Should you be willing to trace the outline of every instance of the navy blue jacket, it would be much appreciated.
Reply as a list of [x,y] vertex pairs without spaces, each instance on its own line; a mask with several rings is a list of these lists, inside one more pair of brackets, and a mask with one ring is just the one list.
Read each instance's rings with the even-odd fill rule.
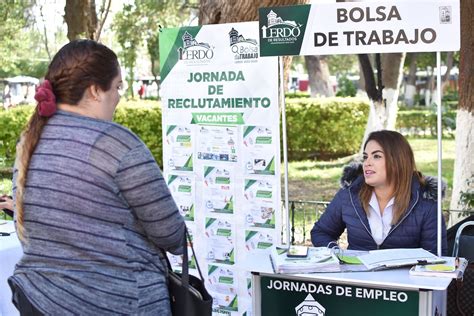
[[[408,209],[399,222],[392,227],[382,244],[378,247],[372,236],[367,216],[359,198],[359,192],[364,181],[363,175],[358,175],[352,170],[352,179],[342,179],[343,187],[338,192],[321,217],[315,224],[311,232],[312,243],[316,246],[327,246],[332,241],[337,241],[346,228],[348,236],[348,249],[361,250],[368,250],[398,248],[422,248],[437,255],[437,206],[436,195],[437,185],[435,179],[428,177],[425,185],[421,186],[415,176],[412,182],[412,193]],[[446,225],[442,218],[442,255],[447,255]]]

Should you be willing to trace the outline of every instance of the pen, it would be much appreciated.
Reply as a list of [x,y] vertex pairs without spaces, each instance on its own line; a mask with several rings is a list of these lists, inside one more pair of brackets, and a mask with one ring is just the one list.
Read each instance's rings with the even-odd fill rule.
[[10,233],[0,232],[0,236],[10,236]]

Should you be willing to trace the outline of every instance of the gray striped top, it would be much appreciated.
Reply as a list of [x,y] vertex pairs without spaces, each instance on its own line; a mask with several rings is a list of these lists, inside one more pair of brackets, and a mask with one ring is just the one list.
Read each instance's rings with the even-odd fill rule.
[[173,200],[159,168],[149,150],[137,136],[118,124],[86,117],[59,110],[47,123],[30,163],[24,197],[24,225],[26,229],[28,242],[23,244],[24,255],[16,267],[12,281],[20,287],[36,308],[48,315],[166,315],[170,314],[168,294],[166,284],[166,268],[159,253],[159,246],[178,255],[184,232],[184,222]]

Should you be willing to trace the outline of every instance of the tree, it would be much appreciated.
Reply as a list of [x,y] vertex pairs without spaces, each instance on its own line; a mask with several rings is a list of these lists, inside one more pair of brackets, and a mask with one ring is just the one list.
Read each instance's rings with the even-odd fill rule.
[[121,12],[117,13],[114,19],[113,26],[116,33],[117,40],[122,48],[122,50],[119,54],[119,57],[121,57],[123,66],[128,70],[127,82],[128,90],[127,94],[133,97],[134,95],[133,87],[134,73],[137,57],[137,50],[142,41],[141,27],[140,20],[140,15],[134,4],[124,5],[124,6]]
[[450,209],[467,209],[468,206],[460,202],[462,193],[466,194],[474,191],[473,185],[474,169],[474,119],[473,115],[474,109],[474,55],[473,51],[474,43],[474,2],[471,0],[461,0],[460,13],[461,11],[461,31],[460,69],[459,102],[456,123],[456,155],[453,180],[453,190]]
[[382,129],[394,129],[398,108],[397,100],[398,100],[399,89],[403,73],[402,71],[405,57],[405,53],[391,53],[387,54],[376,54],[377,84],[374,77],[375,73],[368,55],[364,54],[359,55],[359,60],[362,70],[364,78],[366,92],[371,102],[368,122],[364,137],[364,141],[369,133],[375,130]]
[[330,74],[340,75],[344,76],[358,71],[358,60],[356,55],[345,54],[343,55],[327,55],[326,57],[329,68]]
[[[258,9],[261,7],[265,7],[291,5],[303,4],[309,2],[306,0],[263,0],[259,1],[247,0],[236,1],[220,0],[200,0],[199,17],[199,24],[214,24],[238,22],[249,21],[258,21]],[[288,82],[288,73],[291,63],[291,56],[284,56],[284,82]],[[288,85],[284,85],[286,90],[287,86]]]
[[[437,100],[436,77],[435,69],[436,65],[436,54],[432,52],[419,53],[411,53],[407,54],[405,67],[408,67],[408,74],[406,82],[404,99],[407,105],[410,106],[414,105],[414,99],[416,92],[416,71],[424,69],[427,75],[424,90],[424,103],[427,107],[431,105]],[[448,52],[446,53],[441,53],[441,62],[446,66],[446,70],[442,76],[442,85],[441,92],[443,93],[448,86],[451,71],[454,66],[459,64],[459,52]]]
[[330,80],[330,74],[326,56],[320,56],[312,55],[310,56],[305,56],[305,60],[308,73],[309,82],[311,93],[311,97],[315,97],[320,96],[329,97],[334,96],[334,92],[329,80]]
[[185,0],[178,1],[174,0],[163,0],[158,2],[154,0],[141,0],[136,2],[141,4],[139,8],[143,21],[143,28],[144,38],[151,63],[151,72],[155,79],[155,81],[158,85],[159,67],[159,28],[176,27],[181,25],[188,18],[189,9],[193,6]]
[[97,13],[95,0],[66,0],[64,19],[68,27],[68,31],[67,36],[70,41],[80,38],[87,38],[99,41],[101,32],[104,24],[109,12],[112,0],[102,0],[102,4],[100,10],[100,17],[97,16]]
[[[26,35],[21,31],[30,25],[32,21],[31,9],[33,5],[30,1],[18,1],[8,0],[0,2],[0,16],[2,23],[0,23],[0,77],[6,76],[14,74],[18,71],[17,66],[17,62],[22,56],[21,51],[27,51]],[[13,53],[11,52],[19,52],[19,54]]]
[[413,106],[415,102],[416,88],[416,79],[417,63],[416,61],[417,57],[417,53],[408,53],[406,59],[409,60],[409,70],[406,82],[404,99],[407,106],[411,107]]
[[185,21],[188,16],[190,6],[189,1],[164,0],[160,1],[150,0],[135,0],[134,3],[125,5],[121,12],[117,13],[113,22],[113,28],[116,33],[117,39],[122,48],[120,55],[124,65],[128,70],[127,83],[128,81],[128,95],[134,96],[132,85],[134,78],[134,70],[137,58],[137,48],[145,43],[151,64],[150,70],[158,85],[159,67],[159,29],[162,27],[179,26]]

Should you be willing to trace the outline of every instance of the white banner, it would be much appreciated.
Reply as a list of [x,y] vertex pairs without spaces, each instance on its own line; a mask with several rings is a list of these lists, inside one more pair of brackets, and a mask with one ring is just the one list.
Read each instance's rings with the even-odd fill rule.
[[456,51],[460,49],[460,15],[459,0],[421,0],[409,1],[401,0],[383,1],[373,1],[334,3],[317,3],[310,5],[264,8],[260,8],[260,28],[261,56],[290,55],[358,54],[365,53],[416,52],[447,51]]
[[[258,46],[258,22],[247,22],[162,30],[160,37],[161,76],[162,80],[161,90],[163,110],[163,156],[164,174],[181,213],[192,233],[197,257],[206,279],[206,286],[213,297],[215,314],[249,315],[251,306],[250,275],[242,266],[254,253],[267,252],[273,244],[280,243],[281,230],[280,147],[277,57],[260,58]],[[180,258],[171,257],[175,267],[181,264]],[[196,267],[192,259],[191,266]]]

